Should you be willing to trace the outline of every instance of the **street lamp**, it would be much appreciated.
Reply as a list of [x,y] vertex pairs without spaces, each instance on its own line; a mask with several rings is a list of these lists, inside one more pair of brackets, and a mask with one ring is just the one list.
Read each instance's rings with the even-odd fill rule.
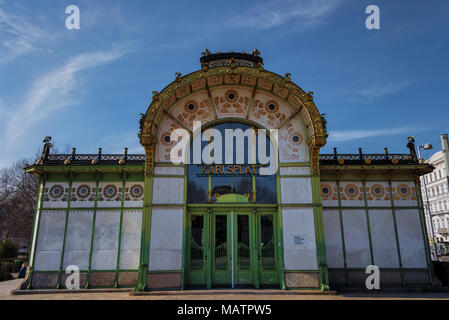
[[425,160],[421,158],[421,154],[420,149],[423,148],[425,150],[429,150],[433,149],[433,148],[432,144],[424,144],[424,146],[418,146],[418,158],[420,163],[423,163],[424,161]]
[[[431,215],[429,199],[426,183],[426,180],[423,176],[423,183],[426,196],[426,207],[428,212],[429,220],[429,224],[431,236],[431,241],[433,249],[434,255],[432,258],[436,259],[436,255],[437,253],[435,244],[434,239],[434,232],[432,215]],[[421,158],[421,154],[420,149],[422,148],[425,150],[430,150],[434,147],[430,144],[424,144],[424,146],[418,146],[418,159],[420,164],[424,163],[424,159]]]

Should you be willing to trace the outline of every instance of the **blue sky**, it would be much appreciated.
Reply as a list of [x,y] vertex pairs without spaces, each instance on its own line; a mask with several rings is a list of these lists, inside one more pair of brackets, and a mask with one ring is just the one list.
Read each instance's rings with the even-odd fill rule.
[[[357,153],[360,146],[366,152],[377,153],[388,147],[391,153],[406,152],[407,136],[413,135],[419,144],[431,142],[436,150],[440,149],[439,134],[449,132],[449,4],[448,0],[410,1],[299,0],[197,1],[61,1],[22,1],[0,0],[0,169],[19,159],[33,157],[41,146],[44,135],[51,135],[56,147],[63,152],[74,146],[81,153],[95,153],[100,146],[104,153],[119,153],[127,146],[131,153],[143,153],[137,138],[139,112],[144,113],[150,103],[153,90],[160,90],[173,80],[177,71],[186,74],[199,69],[200,52],[205,48],[215,51],[250,51],[257,47],[262,53],[266,69],[282,74],[290,72],[294,81],[305,90],[314,92],[315,101],[320,111],[327,114],[329,137],[322,153],[331,152],[334,145],[340,152]],[[66,30],[65,25],[65,8],[73,3],[80,8],[81,30]],[[375,3],[380,9],[380,30],[366,30],[365,25],[365,7]]]

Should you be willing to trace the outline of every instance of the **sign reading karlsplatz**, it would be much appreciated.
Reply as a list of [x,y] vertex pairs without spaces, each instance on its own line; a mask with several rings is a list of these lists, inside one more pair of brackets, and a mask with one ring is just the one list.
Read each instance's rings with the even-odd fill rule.
[[245,165],[239,164],[231,165],[233,164],[214,164],[210,165],[201,165],[201,175],[260,175],[260,171],[263,166],[262,164],[249,164]]
[[170,135],[170,141],[176,143],[171,147],[170,154],[171,162],[175,164],[193,164],[202,165],[201,174],[225,175],[229,174],[246,175],[271,175],[276,173],[278,168],[278,129],[269,129],[269,145],[267,148],[267,130],[250,128],[243,130],[241,128],[224,130],[224,138],[221,131],[214,128],[208,128],[202,131],[201,121],[193,121],[193,132],[180,128],[173,130]]

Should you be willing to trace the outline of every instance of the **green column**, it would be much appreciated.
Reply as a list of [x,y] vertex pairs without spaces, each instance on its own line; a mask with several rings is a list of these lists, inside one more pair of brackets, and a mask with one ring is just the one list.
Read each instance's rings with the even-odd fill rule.
[[123,215],[124,207],[124,200],[126,192],[125,193],[126,179],[126,172],[122,172],[122,189],[121,200],[120,221],[119,227],[118,242],[118,247],[116,267],[116,272],[115,279],[114,288],[118,288],[119,284],[118,282],[120,265],[121,242],[122,238]]
[[100,174],[97,170],[96,175],[96,186],[95,197],[93,215],[92,219],[92,223],[91,238],[89,255],[88,270],[88,271],[85,289],[89,288],[90,284],[91,265],[92,259],[93,250],[94,238],[95,231],[96,215],[98,203],[99,186]]
[[153,175],[145,175],[144,182],[144,196],[142,216],[142,226],[141,239],[140,258],[138,279],[138,283],[136,289],[138,291],[144,291],[147,285],[148,275],[149,258],[150,242],[151,220],[152,206],[153,180]]
[[[33,233],[31,237],[32,245],[31,243],[32,248],[31,252],[32,252],[31,262],[29,266],[30,270],[28,282],[26,288],[29,289],[31,288],[33,274],[38,240],[40,223],[42,211],[43,201],[43,196],[45,192],[46,174],[44,173],[40,178],[38,188],[38,194],[37,198],[35,215],[34,220],[33,227]],[[32,239],[36,236],[34,240]]]
[[58,279],[56,287],[57,289],[61,288],[61,281],[63,265],[65,251],[65,247],[67,232],[68,223],[70,208],[71,196],[72,192],[72,188],[73,174],[69,172],[69,182],[68,199],[66,211],[65,222],[63,239],[61,256],[60,263],[59,271],[58,275]]
[[151,226],[152,204],[153,190],[154,174],[153,170],[154,166],[154,158],[153,158],[155,146],[154,142],[145,146],[145,165],[144,188],[144,195],[142,213],[142,229],[141,236],[140,259],[138,275],[138,282],[135,291],[142,291],[146,288],[148,280],[148,274],[150,254],[150,240]]
[[394,201],[394,195],[392,187],[391,176],[388,181],[390,199],[393,218],[395,237],[397,247],[397,251],[400,270],[402,287],[403,286],[405,286],[405,281],[403,267],[401,253],[399,239],[398,232],[396,215]]
[[327,266],[324,235],[323,212],[322,203],[320,189],[320,175],[312,175],[311,179],[312,181],[312,194],[314,206],[313,208],[314,218],[315,231],[317,255],[317,258],[319,273],[320,290],[329,290],[328,266]]

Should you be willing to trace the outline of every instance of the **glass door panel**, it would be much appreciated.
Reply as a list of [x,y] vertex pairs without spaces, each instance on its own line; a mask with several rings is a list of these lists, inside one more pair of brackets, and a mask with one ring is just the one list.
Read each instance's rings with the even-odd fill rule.
[[205,259],[206,255],[205,248],[206,250],[205,241],[205,222],[204,215],[196,214],[191,214],[189,223],[190,227],[189,229],[188,246],[187,276],[187,285],[198,286],[202,286],[206,284],[206,266]]
[[225,287],[231,286],[231,241],[230,218],[230,214],[214,214],[213,224],[212,243],[212,286]]
[[258,242],[259,246],[258,250],[259,260],[259,277],[261,285],[275,285],[279,283],[278,279],[278,275],[276,261],[276,239],[274,231],[274,214],[259,214],[258,235]]

